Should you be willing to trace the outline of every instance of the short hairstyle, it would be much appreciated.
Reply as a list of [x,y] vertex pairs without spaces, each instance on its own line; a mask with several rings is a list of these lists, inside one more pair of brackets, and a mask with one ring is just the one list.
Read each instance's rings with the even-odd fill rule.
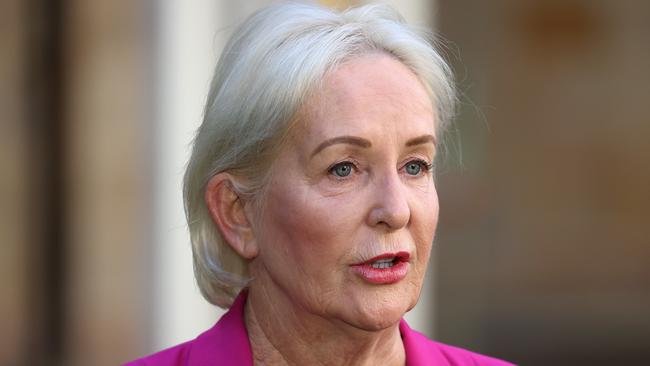
[[183,190],[186,216],[191,239],[195,277],[202,294],[211,303],[227,309],[234,298],[249,283],[247,261],[236,253],[224,239],[211,218],[204,198],[207,182],[216,174],[227,171],[240,179],[233,187],[241,197],[255,199],[264,187],[265,179],[279,146],[285,141],[295,115],[309,94],[315,90],[326,74],[343,62],[365,54],[383,52],[396,58],[417,76],[430,96],[435,113],[436,130],[440,134],[453,115],[455,103],[455,92],[450,69],[433,45],[434,40],[427,31],[409,26],[397,12],[387,5],[368,5],[340,12],[314,5],[286,3],[260,9],[237,27],[225,47],[214,72],[201,124],[194,139],[192,153],[185,173]]

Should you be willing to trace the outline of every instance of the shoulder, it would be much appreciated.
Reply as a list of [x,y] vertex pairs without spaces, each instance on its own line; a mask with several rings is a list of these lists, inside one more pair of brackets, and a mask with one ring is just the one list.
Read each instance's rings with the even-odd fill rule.
[[429,341],[436,344],[444,355],[449,361],[451,365],[493,366],[513,366],[513,364],[502,360],[476,353],[463,349],[436,342]]
[[201,334],[195,339],[125,364],[122,366],[192,366],[196,365],[207,366],[239,365],[244,366],[253,366],[252,355],[244,322],[243,312],[246,294],[243,290],[231,307],[219,320],[213,327]]
[[412,330],[403,319],[400,325],[400,329],[406,353],[407,365],[412,366],[426,365],[457,366],[514,366],[511,363],[456,347],[433,341],[422,334]]
[[187,365],[188,358],[194,341],[190,341],[183,343],[158,352],[142,358],[124,364],[121,366],[174,366]]

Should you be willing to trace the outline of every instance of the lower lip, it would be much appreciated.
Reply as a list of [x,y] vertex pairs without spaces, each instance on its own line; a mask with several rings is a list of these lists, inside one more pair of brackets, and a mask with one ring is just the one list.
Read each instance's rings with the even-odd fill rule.
[[370,264],[365,264],[355,265],[351,267],[356,274],[366,281],[375,284],[390,284],[399,282],[407,276],[409,266],[408,262],[400,261],[391,267],[380,269],[372,267]]

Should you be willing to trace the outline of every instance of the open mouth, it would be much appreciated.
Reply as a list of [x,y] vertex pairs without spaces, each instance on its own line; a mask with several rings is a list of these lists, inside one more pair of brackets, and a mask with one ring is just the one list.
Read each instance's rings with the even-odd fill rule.
[[359,276],[366,281],[373,284],[390,284],[398,282],[405,278],[409,269],[409,262],[410,254],[407,252],[399,252],[397,253],[386,253],[372,258],[364,262],[357,264],[351,266],[352,270]]
[[368,265],[375,269],[386,269],[391,268],[397,264],[401,262],[408,262],[410,255],[406,252],[399,252],[397,253],[389,253],[383,254],[379,256],[374,257],[367,261],[361,264],[364,265]]
[[383,259],[370,263],[371,266],[376,269],[383,269],[393,267],[396,263],[397,259],[395,258],[391,258],[387,259]]

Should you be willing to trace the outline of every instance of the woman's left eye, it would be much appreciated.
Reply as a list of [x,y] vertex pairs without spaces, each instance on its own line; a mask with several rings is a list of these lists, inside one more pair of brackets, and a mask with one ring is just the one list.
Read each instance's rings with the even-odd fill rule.
[[418,175],[423,172],[427,172],[431,169],[431,165],[424,161],[417,159],[419,160],[414,160],[407,163],[405,167],[405,171],[410,175]]
[[335,165],[329,169],[329,172],[339,178],[343,178],[349,176],[354,168],[354,165],[350,162],[342,162]]

